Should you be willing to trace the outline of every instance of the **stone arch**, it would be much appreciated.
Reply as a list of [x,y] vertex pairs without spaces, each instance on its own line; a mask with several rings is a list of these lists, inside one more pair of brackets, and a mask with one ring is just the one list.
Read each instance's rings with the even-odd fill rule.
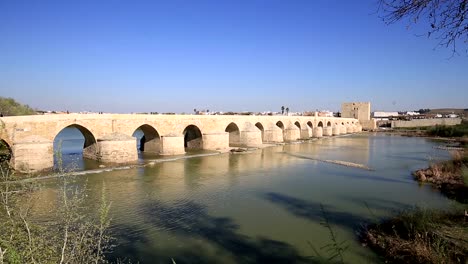
[[286,129],[285,128],[285,127],[282,121],[278,121],[277,123],[276,121],[276,126],[280,128],[282,130]]
[[329,120],[327,123],[327,127],[331,127],[332,125],[332,124]]
[[313,129],[313,123],[310,121],[309,122],[308,120],[307,125],[310,129]]
[[[54,155],[54,163],[63,162],[63,154],[81,154],[85,158],[93,159],[97,159],[96,139],[92,132],[87,128],[81,125],[75,124],[71,124],[61,129],[55,136],[53,142],[55,152],[56,150],[56,155]],[[77,130],[80,132],[82,137],[84,138],[82,148],[76,150],[74,147],[77,142],[72,142],[75,140],[81,140],[76,138],[67,140],[67,136],[73,134],[77,135]],[[62,164],[58,164],[58,165],[62,166]],[[64,152],[64,147],[66,151]]]
[[259,122],[258,121],[255,125],[261,132],[262,143],[265,142],[264,133],[264,126]]
[[319,120],[318,127],[323,127],[323,123],[324,122],[320,121]]
[[341,125],[344,125],[344,122],[342,122]]
[[226,127],[225,132],[229,132],[229,146],[232,147],[239,146],[240,144],[240,130],[238,126],[238,125],[233,122],[232,122]]
[[282,131],[282,136],[284,142],[285,140],[285,127],[282,121],[278,121],[276,124],[276,126],[280,128]]
[[10,146],[5,140],[1,139],[0,140],[0,162],[7,161],[9,161],[10,160],[12,155],[12,151]]
[[187,149],[203,149],[203,139],[201,130],[195,125],[189,125],[183,130],[184,140],[184,147]]
[[299,122],[300,121],[297,121],[293,124],[297,127],[298,127],[299,130],[301,130],[301,126]]
[[[136,137],[139,142],[137,144],[138,150],[142,152],[148,152],[159,153],[160,151],[160,136],[157,130],[152,126],[147,124],[144,124],[135,129],[135,130],[132,136]],[[143,134],[140,139],[139,135],[142,135],[138,133],[139,129]]]

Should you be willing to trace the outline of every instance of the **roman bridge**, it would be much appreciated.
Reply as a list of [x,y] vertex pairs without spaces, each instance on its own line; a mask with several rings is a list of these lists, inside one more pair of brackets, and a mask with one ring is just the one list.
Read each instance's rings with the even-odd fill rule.
[[231,147],[258,147],[263,144],[285,142],[314,137],[330,136],[363,131],[358,119],[310,116],[268,116],[220,115],[157,115],[135,114],[59,114],[55,115],[43,115],[4,117],[0,117],[0,138],[7,146],[11,153],[10,163],[14,169],[25,172],[32,172],[54,167],[54,141],[56,137],[65,127],[76,127],[84,136],[83,154],[85,158],[93,159],[104,162],[123,163],[137,161],[138,153],[136,138],[132,135],[139,129],[143,131],[144,135],[140,143],[140,150],[165,155],[178,155],[183,154],[190,149],[199,149],[221,151],[227,150]]

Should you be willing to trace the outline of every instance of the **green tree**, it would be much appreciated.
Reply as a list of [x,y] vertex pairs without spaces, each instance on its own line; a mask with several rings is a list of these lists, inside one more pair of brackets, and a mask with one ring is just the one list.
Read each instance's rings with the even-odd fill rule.
[[424,34],[429,38],[433,37],[439,41],[437,46],[440,46],[452,49],[453,53],[457,53],[457,49],[461,46],[465,45],[465,52],[468,53],[468,0],[447,0],[443,1],[437,0],[379,0],[379,11],[382,15],[383,21],[388,24],[392,24],[398,21],[407,20],[409,25],[419,23],[424,23],[428,32]]
[[24,105],[16,101],[12,98],[10,98],[0,97],[0,114],[4,116],[8,116],[27,115],[33,115],[36,113],[32,108],[27,105]]

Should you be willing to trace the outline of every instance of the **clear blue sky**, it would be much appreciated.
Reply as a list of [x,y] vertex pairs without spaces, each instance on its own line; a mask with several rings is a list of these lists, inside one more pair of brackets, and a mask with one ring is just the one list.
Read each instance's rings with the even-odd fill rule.
[[376,16],[377,0],[347,1],[278,0],[186,1],[119,1],[101,0],[47,1],[0,0],[0,96],[12,97],[33,107],[45,110],[132,112],[152,111],[165,112],[193,112],[194,108],[201,109],[243,111],[280,110],[281,105],[289,106],[292,111],[323,109],[338,110],[342,101],[371,101],[373,110],[405,110],[446,107],[468,108],[468,58],[465,54],[448,60],[450,50],[434,48],[438,42],[414,35],[424,33],[423,27],[406,28],[404,23],[387,26]]

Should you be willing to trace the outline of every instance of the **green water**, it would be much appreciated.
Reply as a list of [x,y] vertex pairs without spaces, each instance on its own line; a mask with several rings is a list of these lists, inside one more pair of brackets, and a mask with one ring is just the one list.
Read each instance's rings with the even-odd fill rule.
[[[329,230],[322,225],[325,211],[333,230],[340,241],[345,240],[349,247],[344,254],[346,263],[375,263],[380,261],[373,253],[359,244],[356,234],[364,224],[394,215],[397,211],[416,205],[434,208],[449,208],[450,202],[428,186],[420,186],[412,179],[411,171],[427,166],[431,159],[448,159],[448,152],[433,148],[437,144],[421,138],[410,138],[377,134],[362,134],[350,136],[327,138],[305,143],[271,147],[244,154],[224,154],[158,163],[150,166],[78,176],[75,184],[81,186],[86,183],[89,193],[87,199],[89,213],[95,214],[101,196],[100,192],[104,183],[108,197],[112,202],[112,226],[111,231],[116,238],[117,245],[110,257],[126,258],[143,263],[171,263],[171,257],[178,263],[315,263],[306,256],[327,255],[323,247],[331,242]],[[55,179],[45,181],[45,187],[38,194],[36,213],[47,220],[48,212],[54,210],[55,193],[58,189]],[[291,154],[314,158],[346,161],[367,165],[372,171],[349,167],[296,157]]]

